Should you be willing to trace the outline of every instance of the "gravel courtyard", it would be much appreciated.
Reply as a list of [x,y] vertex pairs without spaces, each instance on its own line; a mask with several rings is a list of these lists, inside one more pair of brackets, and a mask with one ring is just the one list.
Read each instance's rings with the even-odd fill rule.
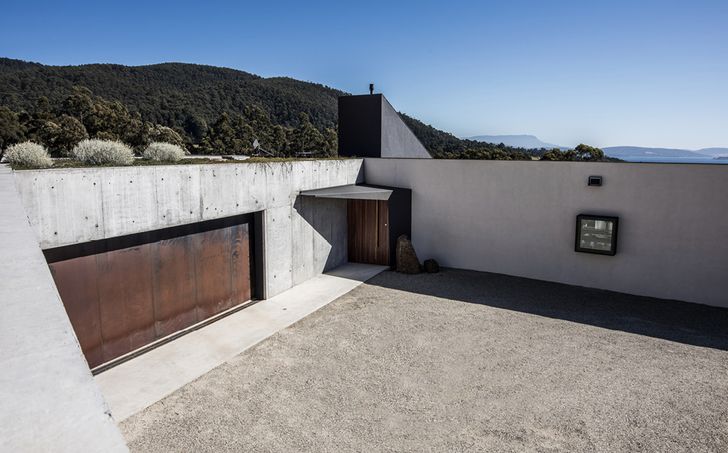
[[364,452],[385,451],[651,451],[728,452],[728,310],[633,296],[486,273],[445,269],[439,274],[410,276],[386,272],[120,424],[132,451],[147,452],[192,451]]

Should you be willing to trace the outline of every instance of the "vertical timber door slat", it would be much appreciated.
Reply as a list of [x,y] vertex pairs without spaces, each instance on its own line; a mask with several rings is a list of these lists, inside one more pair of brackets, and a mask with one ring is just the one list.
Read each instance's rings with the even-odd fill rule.
[[49,266],[70,320],[89,365],[94,367],[113,359],[251,299],[251,289],[250,223],[236,225],[161,240],[135,246],[52,262]]
[[379,264],[389,264],[389,206],[387,201],[377,201],[377,230],[378,228],[377,236],[378,240],[376,252],[376,262]]
[[349,261],[354,262],[385,265],[389,265],[389,235],[388,202],[379,200],[348,200],[347,206],[348,234],[348,245]]

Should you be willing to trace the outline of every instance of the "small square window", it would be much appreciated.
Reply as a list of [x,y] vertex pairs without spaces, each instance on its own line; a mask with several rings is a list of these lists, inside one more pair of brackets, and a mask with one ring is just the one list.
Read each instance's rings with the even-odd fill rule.
[[575,251],[580,252],[608,255],[615,255],[617,248],[618,217],[589,215],[583,214],[577,215],[576,228],[576,234]]

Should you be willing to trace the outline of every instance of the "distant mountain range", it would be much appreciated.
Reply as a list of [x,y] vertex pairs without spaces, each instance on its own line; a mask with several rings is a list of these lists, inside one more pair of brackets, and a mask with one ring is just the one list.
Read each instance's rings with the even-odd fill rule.
[[693,151],[684,149],[666,148],[637,147],[632,146],[603,147],[604,152],[611,157],[622,158],[648,157],[653,158],[659,157],[664,158],[710,158],[728,154],[728,148],[706,148]]
[[[632,158],[712,158],[728,156],[728,148],[715,147],[692,150],[672,148],[662,148],[627,146],[616,146],[602,148],[607,156],[623,159]],[[495,144],[502,143],[509,146],[525,148],[529,149],[536,148],[545,148],[550,149],[555,148],[564,149],[568,149],[568,147],[547,143],[542,141],[536,136],[523,134],[525,135],[481,135],[468,138],[470,139]]]
[[702,154],[708,155],[714,157],[724,157],[728,156],[728,148],[722,147],[712,147],[710,148],[705,148],[697,150],[696,152]]
[[540,141],[540,139],[533,135],[521,134],[523,135],[482,135],[470,137],[467,139],[483,142],[497,144],[502,143],[509,146],[528,149],[537,149],[541,148],[552,149],[554,148],[567,149],[569,148]]

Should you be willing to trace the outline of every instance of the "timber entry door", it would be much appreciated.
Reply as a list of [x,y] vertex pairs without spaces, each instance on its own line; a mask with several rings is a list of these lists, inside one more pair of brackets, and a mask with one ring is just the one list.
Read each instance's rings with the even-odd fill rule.
[[192,227],[174,236],[152,232],[131,239],[131,246],[122,247],[105,244],[94,244],[91,252],[49,261],[52,274],[69,317],[90,367],[95,367],[224,311],[251,299],[251,222],[209,229]]
[[389,205],[387,200],[348,200],[348,251],[349,261],[368,264],[389,265],[390,250],[389,245]]

